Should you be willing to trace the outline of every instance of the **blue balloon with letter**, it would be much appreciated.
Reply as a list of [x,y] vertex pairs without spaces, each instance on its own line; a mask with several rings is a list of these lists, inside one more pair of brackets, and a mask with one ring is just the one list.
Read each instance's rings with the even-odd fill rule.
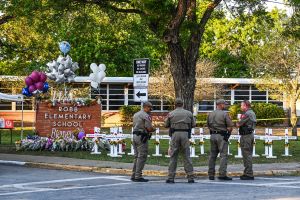
[[49,87],[49,86],[48,82],[45,82],[43,88],[43,93],[46,93],[48,91]]
[[59,47],[61,52],[65,54],[64,55],[69,52],[71,47],[69,43],[65,41],[63,41],[59,43]]
[[22,89],[22,94],[28,97],[32,96],[32,93],[29,92],[29,88],[27,87]]

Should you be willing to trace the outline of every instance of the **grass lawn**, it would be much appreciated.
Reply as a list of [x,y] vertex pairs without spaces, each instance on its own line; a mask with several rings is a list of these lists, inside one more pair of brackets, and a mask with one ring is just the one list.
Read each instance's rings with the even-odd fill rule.
[[[106,155],[109,152],[104,152],[100,155],[91,155],[90,152],[85,151],[69,152],[61,152],[39,151],[15,151],[14,143],[10,146],[10,132],[7,130],[0,130],[2,138],[2,143],[0,146],[0,153],[11,153],[33,155],[53,156],[66,157],[85,159],[98,160],[112,161],[121,162],[132,162],[133,158],[132,156],[124,155],[120,158],[112,158]],[[281,163],[296,162],[300,162],[300,140],[296,141],[290,141],[290,152],[293,156],[289,157],[285,157],[281,156],[284,152],[284,141],[274,141],[273,149],[274,153],[273,154],[278,157],[275,159],[268,159],[262,156],[258,158],[253,158],[254,163]],[[149,142],[149,155],[152,156],[148,158],[147,163],[150,164],[166,166],[169,162],[169,158],[161,157],[154,157],[151,155],[155,153],[154,139]],[[233,155],[229,156],[229,164],[241,164],[243,159],[238,159],[233,156],[237,154],[237,144],[236,140],[232,140],[230,147],[231,152]],[[192,158],[194,166],[202,166],[207,165],[208,159],[208,154],[202,155],[197,158]],[[168,140],[160,140],[160,152],[163,156],[167,154],[168,146]],[[256,153],[260,155],[264,153],[264,148],[263,141],[256,141]],[[13,135],[13,142],[20,139],[20,132],[14,130]],[[209,154],[210,143],[209,145],[209,140],[205,140],[205,152]],[[127,140],[126,143],[127,144],[126,153],[130,153],[130,140]],[[196,154],[200,154],[200,149],[199,145],[196,145]],[[24,131],[24,136],[25,138],[28,134],[32,134],[32,131]],[[179,159],[179,166],[182,166],[182,159]],[[199,141],[197,139],[196,143]]]

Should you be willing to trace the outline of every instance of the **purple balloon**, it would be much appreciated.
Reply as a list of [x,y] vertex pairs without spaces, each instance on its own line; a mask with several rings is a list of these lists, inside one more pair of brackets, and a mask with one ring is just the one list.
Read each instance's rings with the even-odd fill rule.
[[85,135],[85,133],[83,132],[79,132],[78,135],[78,139],[81,140]]
[[44,84],[43,82],[37,82],[39,83],[35,83],[35,85],[36,89],[41,90],[43,90]]
[[28,87],[31,85],[33,85],[33,80],[28,76],[27,78],[26,76],[25,83]]
[[29,88],[29,92],[32,93],[37,89],[34,85],[30,85]]
[[40,72],[40,82],[44,82],[42,83],[46,82],[47,78],[46,74],[42,72]]
[[39,82],[40,78],[40,76],[39,72],[35,71],[33,71],[30,76],[30,77],[34,82],[35,83]]

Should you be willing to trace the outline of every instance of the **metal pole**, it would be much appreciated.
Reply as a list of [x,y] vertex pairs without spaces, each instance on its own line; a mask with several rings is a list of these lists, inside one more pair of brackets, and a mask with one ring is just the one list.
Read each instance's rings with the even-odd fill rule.
[[21,141],[23,138],[23,124],[24,126],[23,121],[23,105],[24,101],[22,97],[22,115],[21,128]]

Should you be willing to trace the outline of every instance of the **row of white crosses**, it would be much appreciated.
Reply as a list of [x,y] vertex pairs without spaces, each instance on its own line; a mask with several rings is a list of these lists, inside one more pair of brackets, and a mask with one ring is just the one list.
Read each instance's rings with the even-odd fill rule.
[[[110,129],[110,135],[100,134],[100,129],[95,127],[94,134],[87,134],[87,137],[93,137],[94,145],[92,154],[100,154],[96,140],[99,137],[104,138],[110,141],[110,152],[107,156],[114,157],[120,157],[126,153],[123,150],[122,141],[127,138],[131,138],[131,150],[127,155],[134,155],[133,140],[133,133],[129,134],[123,134],[122,127],[114,127]],[[265,141],[265,154],[262,155],[268,158],[277,158],[273,154],[273,140],[285,140],[285,152],[283,156],[289,156],[289,140],[292,139],[297,139],[296,136],[288,136],[288,129],[285,129],[285,136],[272,136],[272,129],[266,128],[265,136],[261,136],[255,135],[254,139],[253,150],[253,157],[260,157],[256,154],[255,149],[256,139],[263,140]],[[199,140],[200,151],[200,155],[205,155],[204,144],[206,140],[210,139],[210,135],[204,135],[203,128],[199,128],[199,135],[195,135],[195,129],[193,128],[191,133],[190,146],[190,156],[194,158],[200,157],[196,153],[196,140]],[[169,140],[169,147],[171,143],[171,138],[167,135],[160,135],[158,127],[155,132],[151,139],[155,140],[155,154],[152,154],[152,156],[159,157],[164,156],[160,152],[160,140]],[[229,144],[231,144],[230,140],[237,140],[238,146],[238,153],[234,158],[242,158],[240,143],[241,135],[231,135],[229,140]],[[228,155],[232,155],[230,152],[230,145],[228,145]],[[165,155],[165,157],[170,157],[169,155]]]

